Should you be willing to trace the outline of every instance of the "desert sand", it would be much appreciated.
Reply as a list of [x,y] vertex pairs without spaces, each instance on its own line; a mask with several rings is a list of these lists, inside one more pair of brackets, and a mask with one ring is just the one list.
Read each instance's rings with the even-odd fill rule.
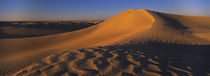
[[92,21],[0,21],[0,39],[17,38],[35,37],[42,36],[57,34],[68,32],[74,31],[85,28],[89,27],[93,25],[95,25],[101,22],[102,21],[96,20]]
[[99,24],[90,27],[75,31],[59,34],[36,37],[25,38],[9,39],[0,39],[1,56],[0,67],[0,75],[35,76],[193,76],[206,76],[210,75],[210,28],[210,17],[187,16],[163,13],[147,10],[142,9],[136,10],[130,9],[110,18]]

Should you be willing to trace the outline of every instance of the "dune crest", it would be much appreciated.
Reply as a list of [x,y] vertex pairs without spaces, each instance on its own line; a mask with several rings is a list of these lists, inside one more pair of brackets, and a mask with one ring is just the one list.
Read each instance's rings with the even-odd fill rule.
[[[50,50],[54,49],[63,48],[67,47],[72,49],[77,48],[81,48],[83,47],[107,45],[117,41],[121,40],[126,37],[136,32],[137,31],[144,31],[150,28],[151,28],[151,26],[154,21],[153,17],[147,12],[145,10],[139,11],[132,10],[128,10],[103,22],[97,25],[93,26],[89,28],[83,29],[78,31],[66,33],[62,34],[54,35],[39,37],[26,38],[18,39],[1,39],[0,42],[3,43],[0,47],[1,48],[4,50],[12,51],[13,50],[20,50],[24,51],[31,50]],[[7,46],[11,46],[12,47],[7,47]]]
[[[107,65],[110,65],[110,67],[105,69],[107,74],[109,71],[111,76],[112,75],[111,71],[116,69],[110,68],[114,67],[118,70],[120,66],[114,65],[116,64],[123,63],[123,58],[122,60],[120,54],[124,59],[129,57],[124,57],[124,51],[127,52],[132,53],[128,56],[135,56],[135,53],[132,52],[132,50],[126,50],[128,46],[133,47],[132,49],[136,50],[142,55],[141,58],[143,57],[142,53],[143,51],[139,52],[139,49],[146,49],[141,46],[147,46],[153,48],[150,44],[155,43],[155,46],[162,47],[160,48],[154,48],[159,50],[163,48],[168,49],[163,46],[167,45],[169,47],[176,45],[183,45],[187,47],[186,45],[206,45],[210,44],[209,37],[204,35],[200,36],[203,33],[209,33],[207,27],[210,28],[209,24],[204,24],[199,21],[194,21],[194,23],[202,25],[203,27],[196,29],[197,26],[192,24],[186,24],[191,21],[186,21],[179,21],[178,16],[174,15],[161,13],[142,9],[136,10],[130,9],[110,18],[100,24],[76,31],[61,34],[53,35],[38,37],[27,38],[13,39],[0,39],[0,46],[1,50],[5,51],[4,55],[14,52],[10,56],[5,56],[2,54],[1,62],[5,62],[11,67],[5,67],[5,64],[0,64],[1,69],[0,70],[0,74],[10,74],[15,72],[25,67],[42,59],[43,62],[46,62],[46,64],[54,64],[54,62],[60,62],[59,58],[60,59],[65,61],[65,58],[69,56],[74,57],[74,55],[79,54],[78,59],[72,58],[77,60],[68,64],[70,66],[74,65],[79,67],[68,68],[77,72],[80,72],[85,75],[86,74],[79,64],[84,62],[80,62],[80,60],[85,62],[88,64],[84,66],[90,69],[84,71],[93,71],[99,73],[98,68],[99,69],[93,61],[99,58],[105,58],[104,62],[107,62]],[[97,50],[92,49],[87,51],[88,52],[75,49],[88,48],[94,47],[99,46],[104,50],[110,50],[104,53],[107,54],[101,54],[99,49]],[[129,65],[129,66],[125,64],[125,68],[136,69],[133,67],[140,66],[140,61],[136,61],[129,58],[128,61],[137,65]],[[67,53],[57,54],[57,52],[62,52],[66,50],[77,50]],[[125,46],[120,48],[120,50],[115,48],[119,47],[113,47],[107,49],[106,46]],[[122,74],[122,70],[119,70],[117,75]],[[198,30],[206,29],[208,31],[201,31],[203,32],[198,31]],[[210,20],[210,19],[204,17],[203,20]],[[52,54],[52,59],[47,57]],[[7,61],[9,60],[15,60],[15,62]],[[127,70],[123,70],[123,73],[129,71]],[[118,52],[117,54],[113,52],[115,50]],[[17,73],[21,73],[25,70],[23,70]],[[181,16],[179,17],[186,18],[185,16]],[[151,50],[147,50],[148,52],[152,52]],[[105,57],[111,55],[111,56],[107,58]],[[59,61],[52,61],[57,59]],[[130,46],[134,44],[136,46]],[[101,56],[103,57],[98,57],[97,55]],[[64,60],[62,56],[65,56]],[[40,62],[36,65],[41,64]],[[161,44],[157,46],[156,44]],[[93,57],[91,56],[93,52]],[[15,65],[14,63],[19,63]],[[59,65],[56,67],[61,67]],[[27,69],[31,68],[29,66]],[[150,67],[155,67],[154,65]],[[91,55],[88,54],[91,52]],[[86,61],[85,59],[90,60]],[[62,62],[66,64],[68,63]]]

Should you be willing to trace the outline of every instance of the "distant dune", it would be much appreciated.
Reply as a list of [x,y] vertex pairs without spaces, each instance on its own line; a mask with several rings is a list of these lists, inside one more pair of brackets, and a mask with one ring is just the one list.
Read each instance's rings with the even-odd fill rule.
[[39,75],[60,76],[60,75],[67,76],[81,76],[136,76],[140,75],[147,76],[193,76],[208,76],[210,73],[210,55],[209,57],[210,49],[210,17],[186,16],[169,14],[151,11],[142,9],[136,10],[130,9],[110,18],[103,22],[99,24],[90,27],[75,31],[59,34],[36,37],[12,39],[0,39],[1,56],[0,71],[0,75],[10,75],[14,74],[19,76],[24,75],[29,75],[35,76]]
[[89,27],[93,25],[95,25],[101,22],[101,21],[97,20],[99,21],[8,21],[6,22],[0,21],[0,39],[13,38],[18,38],[35,37],[44,36],[49,35],[58,34],[62,33],[75,31],[81,29]]

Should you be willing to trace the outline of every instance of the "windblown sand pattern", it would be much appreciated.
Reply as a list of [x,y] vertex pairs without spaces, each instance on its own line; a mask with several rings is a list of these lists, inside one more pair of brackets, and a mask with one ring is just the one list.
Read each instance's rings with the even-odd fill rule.
[[[2,55],[0,69],[0,75],[35,76],[208,76],[210,73],[210,58],[209,54],[210,46],[210,18],[208,17],[185,16],[162,13],[146,10],[141,9],[139,10],[134,10],[130,9],[120,14],[115,16],[114,16],[99,24],[83,29],[76,31],[60,34],[46,36],[26,38],[12,39],[0,39],[0,47],[2,51],[8,52],[8,57],[6,54]],[[10,52],[14,52],[11,57]]]

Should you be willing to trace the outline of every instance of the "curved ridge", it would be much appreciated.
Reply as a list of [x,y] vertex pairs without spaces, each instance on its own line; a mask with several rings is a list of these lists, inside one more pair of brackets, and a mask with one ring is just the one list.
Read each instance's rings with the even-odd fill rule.
[[138,12],[144,12],[149,13],[144,15],[149,15],[147,16],[152,18],[150,19],[154,19],[153,20],[152,24],[151,24],[149,29],[142,32],[137,32],[127,38],[126,38],[120,42],[122,44],[135,43],[135,44],[151,42],[151,41],[160,42],[168,43],[185,44],[191,44],[189,45],[196,44],[209,44],[210,42],[207,40],[202,38],[195,35],[194,36],[195,31],[191,29],[194,27],[185,24],[181,21],[175,18],[173,14],[166,14],[158,12],[151,11],[142,9],[139,9]]
[[[39,37],[26,38],[18,39],[4,39],[0,40],[0,48],[5,51],[10,52],[12,51],[18,53],[21,51],[24,53],[28,51],[31,53],[39,52],[49,50],[53,50],[76,49],[88,47],[97,46],[102,46],[109,45],[116,42],[120,41],[132,35],[137,31],[141,31],[141,32],[149,29],[154,21],[154,20],[150,14],[145,10],[134,10],[130,9],[118,15],[114,16],[100,24],[84,29],[78,31],[61,34]],[[2,60],[4,60],[5,59],[3,57]]]
[[[78,31],[61,34],[48,36],[38,37],[31,38],[13,39],[4,39],[0,40],[0,43],[2,43],[0,47],[1,49],[6,50],[12,51],[13,50],[47,50],[51,49],[67,47],[72,46],[71,48],[79,48],[92,46],[107,45],[120,40],[125,37],[129,36],[132,33],[136,31],[144,31],[150,28],[151,28],[151,24],[155,21],[154,20],[150,14],[148,12],[144,11],[138,11],[132,10],[130,9],[116,16],[114,16],[100,24],[84,29]],[[7,46],[11,46],[12,47],[7,47]],[[82,44],[77,44],[80,43]]]

